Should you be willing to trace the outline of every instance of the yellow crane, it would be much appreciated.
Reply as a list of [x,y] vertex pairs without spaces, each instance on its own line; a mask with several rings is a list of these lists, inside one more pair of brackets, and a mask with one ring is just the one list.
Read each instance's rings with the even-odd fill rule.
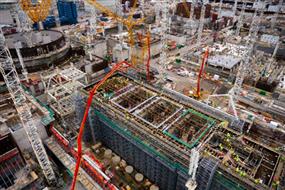
[[52,0],[38,0],[38,2],[36,3],[32,3],[31,0],[20,0],[19,3],[21,7],[23,10],[34,23],[39,23],[39,27],[42,27],[42,21],[44,21],[49,14],[50,9],[52,4]]
[[95,0],[86,0],[88,3],[94,6],[100,11],[105,14],[114,19],[118,22],[122,23],[127,28],[128,36],[129,39],[128,39],[131,52],[131,62],[133,65],[136,64],[136,57],[134,54],[134,47],[135,43],[134,36],[133,28],[138,25],[142,24],[144,20],[143,18],[135,20],[132,18],[135,10],[136,9],[135,7],[137,3],[137,0],[135,0],[134,5],[131,10],[129,16],[126,18],[124,18],[113,12],[109,9],[99,3]]

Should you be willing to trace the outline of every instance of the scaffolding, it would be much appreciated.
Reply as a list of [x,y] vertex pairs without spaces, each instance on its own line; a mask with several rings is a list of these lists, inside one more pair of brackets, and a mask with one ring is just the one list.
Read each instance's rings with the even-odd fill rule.
[[24,92],[21,86],[18,75],[15,68],[9,51],[5,43],[5,38],[2,32],[2,29],[0,29],[0,59],[1,63],[0,70],[2,74],[15,106],[27,135],[32,146],[32,148],[43,171],[44,176],[50,184],[54,184],[56,182],[56,178],[52,167],[47,154],[37,131],[37,128],[34,122],[32,113],[30,109]]

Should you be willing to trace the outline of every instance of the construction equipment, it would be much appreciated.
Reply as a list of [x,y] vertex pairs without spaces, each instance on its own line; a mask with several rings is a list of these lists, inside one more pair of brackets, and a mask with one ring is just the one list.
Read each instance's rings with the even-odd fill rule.
[[[259,29],[259,25],[263,16],[265,6],[260,7],[262,8],[256,8],[252,21],[249,32],[248,38],[246,43],[247,43],[248,50],[245,54],[241,62],[236,76],[236,80],[234,86],[231,90],[230,93],[235,97],[239,95],[240,95],[241,90],[244,79],[246,75],[246,73],[250,72],[250,68],[252,68],[249,66],[250,62],[250,58],[252,57],[254,46],[255,43],[257,38]],[[266,3],[262,4],[265,5],[265,4]],[[258,14],[259,12],[259,16]]]
[[151,55],[150,46],[150,40],[151,36],[149,30],[146,35],[143,35],[139,33],[138,35],[138,39],[139,39],[142,46],[141,49],[141,62],[143,63],[145,59],[146,51],[147,53],[146,70],[147,80],[148,81],[150,81],[150,59]]
[[189,167],[189,171],[188,173],[190,177],[186,184],[186,186],[188,189],[189,190],[195,190],[197,186],[196,178],[196,174],[198,166],[200,156],[199,155],[199,151],[195,148],[194,147],[191,151],[190,162]]
[[20,0],[19,2],[22,8],[33,22],[39,24],[39,29],[42,30],[43,28],[43,22],[49,14],[50,9],[52,5],[52,0],[49,0],[39,1],[35,4],[34,2],[33,4],[31,0]]
[[131,59],[130,58],[132,65],[136,64],[136,60],[135,58],[136,56],[132,53],[134,52],[133,50],[135,42],[134,37],[133,29],[135,26],[143,23],[144,19],[133,20],[132,17],[134,13],[135,9],[135,6],[137,2],[137,0],[135,0],[134,5],[134,6],[131,10],[129,16],[126,18],[124,18],[117,14],[113,12],[99,3],[95,0],[87,0],[88,3],[94,6],[100,11],[106,14],[110,17],[116,20],[126,26],[128,34],[129,40],[130,51]]
[[167,59],[167,53],[168,49],[167,46],[167,32],[169,28],[169,20],[170,18],[168,12],[169,14],[170,1],[168,0],[166,0],[162,2],[158,2],[156,3],[160,3],[162,13],[161,24],[161,28],[160,33],[162,44],[162,51],[160,55],[159,62],[160,67],[161,67],[159,76],[159,80],[161,80],[164,78],[166,74],[165,74]]
[[47,153],[45,151],[43,144],[37,131],[37,128],[33,120],[33,116],[32,114],[25,95],[23,90],[16,70],[11,56],[9,51],[5,43],[5,38],[3,34],[2,29],[0,29],[0,70],[13,101],[16,109],[18,113],[24,129],[26,132],[29,140],[31,144],[33,150],[42,169],[44,175],[46,179],[49,184],[55,184],[56,178],[48,157]]
[[218,18],[221,18],[221,14],[223,2],[224,1],[220,0],[219,5],[218,14]]
[[197,43],[199,47],[201,45],[201,41],[203,33],[204,24],[205,20],[204,17],[205,19],[206,4],[206,2],[203,2],[202,5],[200,17],[198,32]]
[[234,23],[236,20],[236,14],[238,1],[239,0],[235,0],[233,8],[233,13]]
[[89,30],[87,32],[87,43],[85,47],[86,54],[89,56],[89,60],[93,61],[92,52],[93,48],[92,47],[92,43],[97,33],[97,15],[96,11],[94,7],[91,7],[91,15],[89,21]]
[[79,170],[80,165],[82,157],[82,139],[83,133],[87,119],[89,111],[90,108],[92,103],[93,97],[97,91],[100,86],[110,77],[117,71],[122,69],[126,69],[131,66],[128,62],[124,61],[116,64],[109,73],[105,75],[105,76],[100,82],[96,84],[90,92],[86,105],[84,115],[82,120],[77,138],[77,160],[72,183],[71,190],[74,190],[75,188],[76,181]]
[[28,82],[28,73],[24,64],[23,58],[21,53],[20,50],[20,45],[21,44],[17,43],[16,42],[15,47],[18,58],[20,64],[22,68],[22,75],[23,75],[25,80]]
[[245,9],[246,4],[244,3],[243,3],[241,12],[240,13],[238,20],[237,27],[235,33],[236,36],[239,36],[241,28],[242,28],[244,19]]
[[204,66],[208,58],[209,50],[208,48],[207,48],[204,54],[200,68],[199,74],[197,80],[197,85],[196,94],[193,96],[196,98],[200,98],[201,95],[200,90],[200,84],[204,69]]

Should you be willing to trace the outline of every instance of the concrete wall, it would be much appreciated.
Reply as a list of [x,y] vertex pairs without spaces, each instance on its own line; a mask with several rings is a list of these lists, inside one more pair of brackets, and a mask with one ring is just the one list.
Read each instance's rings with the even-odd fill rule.
[[[19,147],[20,150],[22,151],[29,150],[27,151],[32,151],[32,148],[30,143],[28,139],[28,137],[23,127],[22,127],[15,131],[11,131],[11,133],[16,142]],[[47,137],[47,133],[45,128],[40,122],[40,120],[35,120],[35,123],[37,127],[38,131],[39,134],[42,140],[46,139]]]

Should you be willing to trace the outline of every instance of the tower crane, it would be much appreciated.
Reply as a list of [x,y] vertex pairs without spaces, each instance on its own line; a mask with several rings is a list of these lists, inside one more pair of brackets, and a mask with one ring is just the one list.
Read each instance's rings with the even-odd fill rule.
[[170,20],[169,13],[170,1],[168,0],[166,0],[158,3],[160,3],[162,13],[160,33],[162,45],[162,51],[159,58],[159,64],[161,68],[160,71],[161,71],[159,75],[159,80],[162,80],[165,75],[166,66],[167,60],[167,50],[168,52],[167,43],[167,33],[169,26],[169,18]]
[[[115,3],[116,11],[117,15],[120,15],[118,16],[123,17],[122,5],[120,0],[116,0]],[[118,24],[118,31],[119,33],[123,32],[123,25],[120,21]]]
[[191,20],[195,20],[194,13],[195,8],[197,3],[197,0],[192,0],[192,2],[190,10],[190,18]]
[[221,18],[221,14],[222,8],[223,0],[220,0],[219,5],[218,14],[218,18]]
[[49,14],[50,9],[52,5],[52,0],[45,0],[39,1],[36,3],[32,3],[32,1],[30,0],[20,0],[19,2],[22,8],[33,22],[39,24],[39,29],[42,30],[43,28],[43,22]]
[[200,156],[198,151],[197,148],[193,148],[191,151],[190,162],[189,167],[189,171],[188,173],[190,177],[186,184],[186,186],[188,189],[189,190],[195,190],[197,186],[196,177],[197,170]]
[[234,23],[236,20],[236,14],[238,1],[239,0],[235,0],[233,8],[233,13]]
[[[246,44],[246,45],[248,48],[248,49],[241,61],[236,77],[236,80],[233,87],[230,92],[234,97],[238,96],[240,93],[242,86],[243,82],[247,72],[251,72],[248,70],[252,67],[249,66],[250,62],[250,58],[251,58],[253,53],[254,45],[256,41],[259,29],[259,26],[264,13],[264,8],[265,2],[262,7],[260,7],[256,8],[252,21],[249,32],[248,38]],[[258,14],[259,12],[259,16]]]
[[242,6],[242,7],[238,20],[237,27],[235,33],[236,36],[239,36],[241,28],[242,28],[244,19],[245,9],[246,4],[244,2]]
[[201,40],[203,32],[205,16],[206,6],[205,7],[206,2],[203,2],[202,5],[200,17],[200,21],[198,31],[197,43],[199,47],[201,44]]
[[142,17],[144,17],[145,1],[146,0],[139,0],[139,6],[141,13]]
[[37,131],[37,128],[33,120],[32,114],[23,90],[11,56],[9,51],[6,45],[4,36],[1,27],[0,30],[0,70],[5,82],[14,103],[16,109],[20,118],[21,122],[31,144],[32,148],[39,163],[42,169],[44,175],[46,179],[49,184],[55,184],[56,178],[47,154],[44,148],[43,144]]
[[[116,20],[126,26],[128,34],[129,40],[129,44],[131,53],[131,60],[132,64],[135,64],[136,62],[135,55],[133,55],[133,50],[135,42],[134,37],[133,29],[136,25],[143,24],[141,23],[145,20],[142,18],[137,20],[133,20],[132,16],[133,16],[135,9],[134,7],[132,8],[128,17],[126,18],[124,18],[117,14],[113,12],[99,3],[98,4],[97,0],[86,0],[88,3],[94,6],[100,11],[106,14],[110,17]],[[137,2],[137,0],[135,0],[134,5],[135,6]]]
[[55,21],[56,27],[60,27],[60,23],[59,14],[57,6],[57,0],[52,0],[52,11],[55,18]]
[[28,73],[24,64],[23,58],[21,53],[20,50],[20,46],[19,42],[15,44],[15,47],[19,62],[22,68],[22,73],[24,77],[25,80],[28,81]]
[[91,15],[89,21],[89,28],[87,32],[87,43],[85,47],[86,49],[86,54],[88,54],[90,60],[92,61],[93,57],[92,56],[92,43],[97,33],[97,15],[96,11],[94,7],[91,7]]

